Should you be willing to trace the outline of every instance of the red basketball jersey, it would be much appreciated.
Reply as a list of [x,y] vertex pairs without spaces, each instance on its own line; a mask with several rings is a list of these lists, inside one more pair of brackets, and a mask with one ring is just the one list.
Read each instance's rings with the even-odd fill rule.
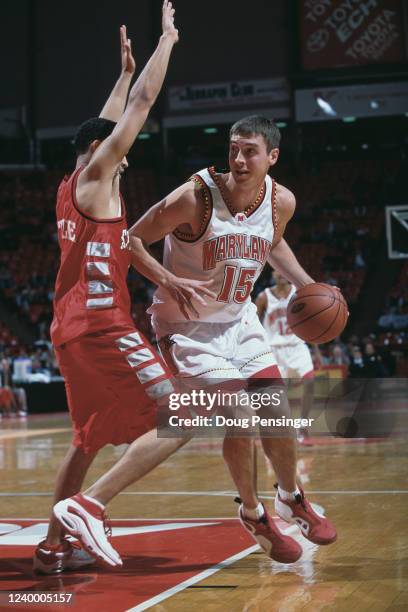
[[126,281],[131,256],[128,246],[129,239],[127,229],[125,206],[122,199],[121,216],[107,220],[96,219],[80,211],[75,197],[77,180],[83,165],[70,176],[65,176],[58,189],[56,211],[58,231],[58,239],[61,251],[61,259],[55,287],[54,306],[54,316],[51,327],[51,338],[54,346],[59,346],[82,335],[124,326],[134,326],[130,313],[130,298]]

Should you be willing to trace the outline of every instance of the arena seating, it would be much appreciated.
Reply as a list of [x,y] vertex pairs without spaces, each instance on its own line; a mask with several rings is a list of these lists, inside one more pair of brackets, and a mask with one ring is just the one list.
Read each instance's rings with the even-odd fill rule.
[[[282,168],[283,182],[293,190],[297,198],[296,222],[288,225],[287,238],[302,264],[313,277],[338,285],[351,305],[357,301],[366,276],[367,269],[375,256],[375,246],[384,223],[383,202],[383,186],[378,178],[384,174],[384,161],[357,161],[321,162],[318,167],[305,168],[300,166],[298,173],[292,177],[287,168]],[[386,164],[389,174],[396,171],[395,163]]]
[[[288,225],[287,239],[303,265],[314,278],[339,285],[351,307],[358,300],[366,277],[367,270],[376,257],[376,244],[384,224],[383,199],[385,186],[380,178],[386,169],[388,181],[397,170],[395,162],[355,161],[325,161],[299,165],[296,170],[283,163],[277,167],[276,178],[295,192],[297,199],[296,220]],[[32,326],[38,337],[47,338],[52,314],[53,286],[59,258],[55,220],[55,193],[64,172],[57,170],[20,173],[14,172],[2,173],[0,177],[0,234],[2,245],[0,256],[0,296]],[[138,169],[131,166],[123,181],[122,188],[127,206],[128,220],[130,225],[159,198],[154,172],[148,168]],[[155,288],[133,270],[128,277],[132,301],[132,316],[143,333],[152,339],[150,321],[146,311]],[[403,299],[403,312],[407,312],[408,297],[407,288],[408,265],[406,265],[389,299]],[[18,339],[11,336],[5,328],[0,327],[0,336],[5,344],[18,349]],[[378,338],[378,344],[392,346],[401,339],[391,340],[389,336],[383,335]],[[265,272],[256,288],[256,293],[269,283],[269,272]]]

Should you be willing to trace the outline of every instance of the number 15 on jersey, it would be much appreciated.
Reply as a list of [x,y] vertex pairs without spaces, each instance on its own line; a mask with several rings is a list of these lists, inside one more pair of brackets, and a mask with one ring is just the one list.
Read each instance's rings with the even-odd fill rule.
[[225,265],[224,272],[224,277],[222,287],[217,297],[217,301],[227,303],[233,301],[237,303],[244,303],[248,298],[252,290],[257,270],[256,268],[252,268],[240,267],[232,265]]

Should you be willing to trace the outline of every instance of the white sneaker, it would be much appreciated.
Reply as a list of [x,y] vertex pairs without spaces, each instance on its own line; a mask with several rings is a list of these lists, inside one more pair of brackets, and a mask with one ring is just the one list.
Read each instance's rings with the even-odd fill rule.
[[59,574],[66,570],[76,570],[80,568],[94,563],[96,560],[78,545],[67,540],[64,538],[58,546],[51,546],[47,544],[45,540],[38,544],[34,554],[33,563],[33,570],[35,573],[48,574]]
[[118,553],[110,544],[106,535],[110,535],[110,531],[106,525],[107,521],[103,505],[98,502],[79,493],[79,494],[61,501],[56,504],[53,509],[54,515],[69,534],[79,539],[82,545],[88,553],[103,564],[110,567],[122,566],[122,561]]

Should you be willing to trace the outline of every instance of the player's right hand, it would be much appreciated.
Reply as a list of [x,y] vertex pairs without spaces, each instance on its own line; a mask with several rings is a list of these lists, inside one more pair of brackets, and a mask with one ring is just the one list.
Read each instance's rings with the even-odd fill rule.
[[120,28],[121,55],[121,64],[122,74],[130,74],[132,77],[135,71],[136,65],[132,52],[131,41],[127,36],[127,30],[125,25],[122,25]]
[[202,296],[206,296],[213,299],[216,299],[216,294],[207,288],[213,284],[214,280],[204,281],[200,281],[178,277],[173,275],[170,282],[166,284],[165,288],[170,294],[174,300],[178,303],[180,311],[187,320],[190,320],[189,313],[193,315],[194,317],[199,318],[199,314],[192,301],[194,298],[200,304],[205,306],[206,302]]
[[163,35],[169,36],[173,39],[175,43],[179,41],[178,31],[174,24],[174,18],[175,10],[172,5],[172,1],[164,0],[162,10],[162,27]]

